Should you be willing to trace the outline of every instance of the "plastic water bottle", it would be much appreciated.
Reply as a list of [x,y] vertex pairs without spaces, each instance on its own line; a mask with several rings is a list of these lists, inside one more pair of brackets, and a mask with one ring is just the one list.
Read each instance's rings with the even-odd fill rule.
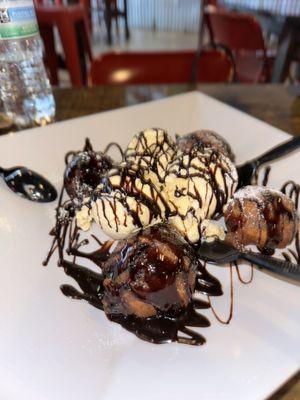
[[38,28],[34,6],[32,0],[0,0],[0,92],[4,114],[11,119],[12,123],[19,127],[24,127],[34,125],[43,125],[52,121],[55,114],[55,104],[50,84],[45,69],[43,61],[43,48]]

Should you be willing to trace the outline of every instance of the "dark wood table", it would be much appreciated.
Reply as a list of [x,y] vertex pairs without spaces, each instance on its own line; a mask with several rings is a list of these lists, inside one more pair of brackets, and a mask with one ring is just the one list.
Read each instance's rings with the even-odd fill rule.
[[[140,103],[186,92],[192,90],[199,90],[216,98],[232,106],[264,121],[289,133],[300,136],[300,87],[289,87],[282,85],[201,85],[197,86],[179,85],[161,85],[139,86],[111,87],[112,86],[80,89],[54,89],[57,109],[57,121],[59,121]],[[295,400],[300,399],[300,372],[275,394],[268,400]]]
[[177,94],[192,90],[199,90],[243,111],[252,115],[270,124],[295,135],[300,135],[300,87],[279,85],[254,85],[228,84],[219,85],[202,85],[198,86],[190,85],[147,85],[116,87],[108,86],[80,89],[55,89],[54,93],[56,101],[57,111],[57,115],[56,120],[59,121],[67,119],[136,104]]

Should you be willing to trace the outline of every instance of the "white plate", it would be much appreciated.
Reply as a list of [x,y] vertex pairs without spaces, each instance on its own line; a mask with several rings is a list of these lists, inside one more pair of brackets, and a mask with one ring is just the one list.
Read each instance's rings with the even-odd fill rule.
[[[297,371],[300,365],[300,291],[298,287],[256,270],[254,282],[246,287],[234,279],[234,317],[230,325],[220,325],[209,310],[205,312],[213,325],[200,331],[207,337],[207,344],[202,347],[194,347],[180,344],[154,345],[141,341],[118,325],[108,321],[103,313],[83,302],[68,299],[62,295],[59,289],[60,284],[71,281],[55,264],[55,256],[46,269],[40,265],[50,244],[49,232],[54,220],[54,204],[44,205],[27,202],[12,194],[1,181],[0,194],[0,398],[4,400],[51,399],[93,400],[106,399],[229,399],[262,399],[269,395]],[[22,164],[40,172],[54,182],[59,190],[64,166],[64,155],[68,150],[81,148],[86,136],[90,137],[96,148],[102,148],[110,141],[117,141],[125,147],[132,135],[145,128],[153,126],[166,128],[170,133],[185,133],[201,128],[215,129],[231,143],[239,161],[247,160],[287,138],[286,134],[204,95],[195,92],[159,101],[56,124],[47,127],[0,137],[0,160],[3,167]],[[299,179],[300,153],[275,163],[271,175],[271,185],[278,189],[287,178]],[[225,316],[229,306],[229,275],[227,269],[210,268],[222,281],[225,294],[214,302],[219,312]],[[244,277],[250,272],[245,269]]]

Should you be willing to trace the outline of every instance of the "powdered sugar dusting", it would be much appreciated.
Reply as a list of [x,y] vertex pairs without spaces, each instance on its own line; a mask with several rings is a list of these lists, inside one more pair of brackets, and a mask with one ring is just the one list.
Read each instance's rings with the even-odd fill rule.
[[248,185],[237,191],[234,195],[233,200],[236,199],[241,200],[245,199],[254,200],[263,200],[268,196],[278,196],[282,197],[283,194],[280,191],[271,189],[266,189],[265,187],[261,186]]

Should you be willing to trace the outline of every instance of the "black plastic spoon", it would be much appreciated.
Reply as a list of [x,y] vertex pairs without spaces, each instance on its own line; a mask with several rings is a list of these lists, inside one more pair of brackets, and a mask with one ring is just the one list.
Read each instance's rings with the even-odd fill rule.
[[0,168],[0,174],[10,189],[16,193],[29,200],[37,202],[41,202],[45,203],[54,201],[57,197],[57,191],[50,182],[40,175],[33,171],[26,168],[22,166],[17,166],[8,169]]
[[278,274],[295,280],[300,281],[300,265],[276,258],[248,251],[243,252],[222,241],[216,240],[208,243],[206,242],[200,245],[197,251],[199,258],[205,261],[217,264],[226,264],[235,261],[239,259],[243,259]]
[[242,165],[237,166],[238,176],[239,177],[238,184],[238,188],[249,185],[251,184],[251,180],[258,168],[262,165],[275,160],[284,156],[295,150],[296,148],[300,147],[300,137],[296,137],[284,142],[252,160],[249,161]]

